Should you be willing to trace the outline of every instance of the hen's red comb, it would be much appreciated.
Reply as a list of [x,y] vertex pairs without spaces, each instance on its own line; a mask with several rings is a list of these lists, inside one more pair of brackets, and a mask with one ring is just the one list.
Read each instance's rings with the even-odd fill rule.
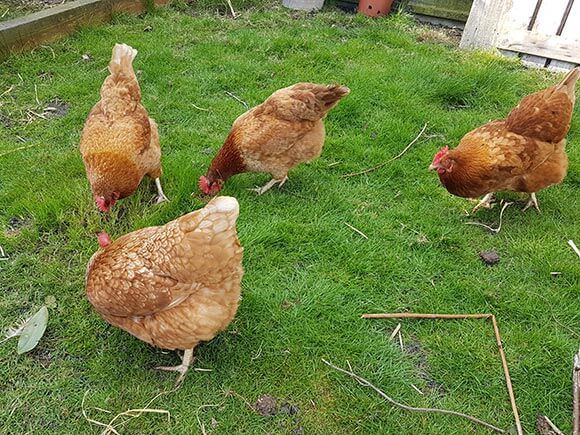
[[442,157],[446,155],[447,154],[449,150],[448,146],[445,146],[436,153],[433,159],[432,164],[434,165],[438,164]]
[[111,244],[112,243],[111,240],[110,236],[104,231],[103,231],[98,234],[98,239],[99,245],[103,248]]
[[203,193],[208,194],[209,192],[209,183],[206,177],[202,175],[199,179],[199,185],[200,189]]

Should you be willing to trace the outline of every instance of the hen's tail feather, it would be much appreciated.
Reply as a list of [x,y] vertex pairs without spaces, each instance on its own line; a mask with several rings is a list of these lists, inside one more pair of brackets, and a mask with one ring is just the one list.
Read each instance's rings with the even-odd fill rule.
[[350,89],[348,87],[340,85],[322,85],[314,89],[311,91],[315,94],[316,98],[324,103],[325,107],[329,109],[333,107],[337,104],[339,100],[350,93]]
[[233,197],[221,196],[212,199],[204,208],[184,216],[179,219],[179,225],[182,230],[186,232],[197,229],[202,229],[212,227],[214,231],[219,232],[228,229],[235,228],[235,223],[239,214],[239,205],[237,200]]
[[134,74],[132,63],[138,52],[137,50],[133,48],[126,44],[115,44],[112,51],[112,56],[111,60],[109,64],[109,70],[113,76],[114,75],[124,72],[127,73]]
[[580,67],[577,67],[570,70],[563,80],[557,85],[557,89],[564,90],[574,103],[575,100],[575,89],[576,83],[580,75]]

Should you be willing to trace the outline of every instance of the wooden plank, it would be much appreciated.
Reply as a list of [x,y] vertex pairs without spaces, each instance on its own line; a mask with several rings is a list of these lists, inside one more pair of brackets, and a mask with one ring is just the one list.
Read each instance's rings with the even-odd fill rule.
[[81,26],[101,23],[111,19],[111,8],[108,0],[78,0],[71,3],[61,5],[22,17],[0,23],[0,56],[5,56],[11,53],[28,49],[55,40],[76,30]]
[[[54,41],[75,31],[81,27],[88,26],[110,21],[114,13],[141,13],[147,10],[147,0],[79,0],[61,5],[22,17],[0,23],[0,59],[12,53],[23,51]],[[166,5],[169,0],[153,0],[155,5]]]
[[576,40],[572,40],[561,36],[540,34],[536,32],[529,32],[525,30],[511,32],[506,38],[508,42],[500,43],[497,47],[505,50],[516,51],[524,53],[578,64],[580,61],[580,41]]
[[543,68],[545,67],[548,60],[546,57],[543,57],[526,54],[521,55],[521,62],[526,66],[532,68]]
[[146,0],[111,0],[111,5],[112,13],[122,13],[139,14],[147,10],[147,4]]
[[467,19],[471,8],[473,0],[410,0],[407,5],[407,6],[413,13],[457,21],[464,23]]
[[547,68],[548,70],[561,72],[564,71],[568,71],[575,67],[577,65],[576,64],[568,62],[556,60],[552,60]]
[[488,49],[496,47],[496,42],[499,38],[502,30],[502,23],[504,18],[511,7],[513,0],[474,0],[472,6],[471,11],[467,20],[460,44],[460,48],[471,48]]

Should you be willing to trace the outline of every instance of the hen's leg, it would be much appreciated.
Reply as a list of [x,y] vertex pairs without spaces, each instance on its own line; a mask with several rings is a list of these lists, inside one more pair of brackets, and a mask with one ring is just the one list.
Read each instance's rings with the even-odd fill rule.
[[493,198],[494,192],[492,192],[485,195],[474,208],[472,211],[472,214],[476,212],[479,209],[483,207],[486,208],[491,208],[491,202]]
[[158,195],[156,203],[158,204],[169,200],[164,193],[162,187],[161,188],[160,178],[155,178],[155,184],[157,189]]
[[285,175],[282,179],[278,179],[274,178],[271,180],[265,185],[261,187],[257,187],[249,190],[257,192],[259,196],[260,195],[271,189],[275,184],[279,184],[278,188],[279,187],[281,187],[288,179],[287,175],[286,177]]
[[157,370],[176,371],[180,373],[176,381],[175,387],[180,385],[183,381],[187,372],[189,367],[193,360],[193,348],[184,351],[182,358],[182,363],[177,366],[162,366],[156,367]]
[[525,211],[532,206],[539,212],[541,213],[538,203],[535,193],[531,193],[528,201],[526,205],[522,210],[523,211]]

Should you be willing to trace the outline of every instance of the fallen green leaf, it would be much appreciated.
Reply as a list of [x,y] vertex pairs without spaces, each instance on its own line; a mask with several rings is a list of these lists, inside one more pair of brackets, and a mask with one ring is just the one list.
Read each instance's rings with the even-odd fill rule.
[[42,337],[46,329],[48,318],[48,311],[45,305],[40,310],[29,319],[25,324],[19,339],[17,351],[20,354],[27,352],[35,348],[39,341]]

